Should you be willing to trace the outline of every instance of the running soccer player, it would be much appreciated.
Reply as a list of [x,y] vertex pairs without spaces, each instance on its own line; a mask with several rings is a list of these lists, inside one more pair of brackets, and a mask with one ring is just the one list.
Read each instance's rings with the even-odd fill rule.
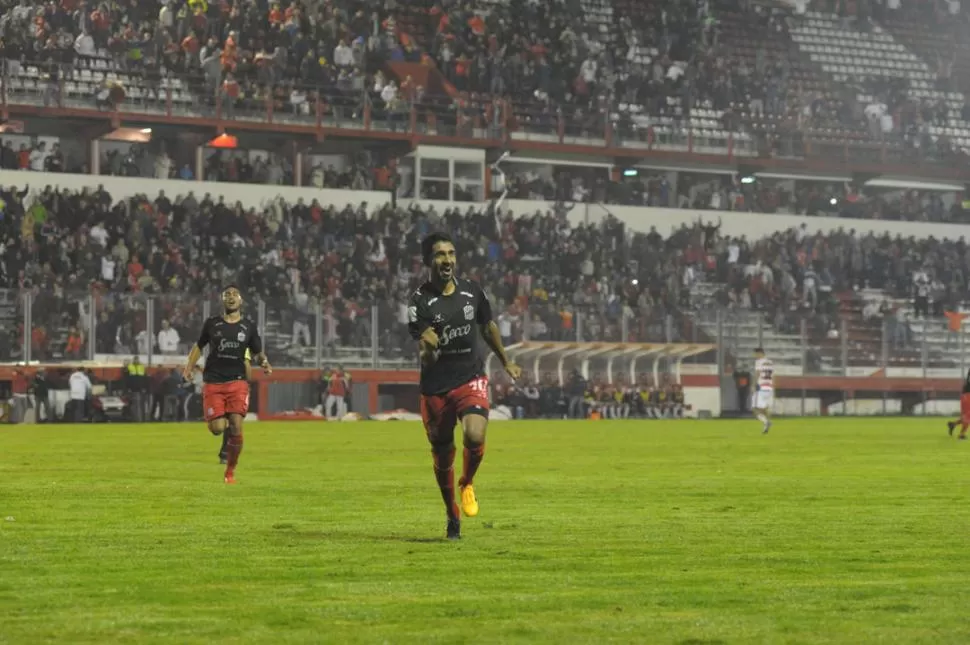
[[957,439],[963,440],[967,440],[967,432],[970,425],[970,370],[968,370],[962,390],[960,401],[961,415],[959,419],[947,422],[949,433],[952,436],[956,426],[959,425],[962,427]]
[[772,426],[770,415],[774,394],[774,369],[772,361],[766,357],[763,349],[759,347],[754,352],[756,360],[755,365],[756,387],[752,409],[756,418],[763,423],[763,434],[767,434]]
[[246,355],[248,350],[267,375],[273,372],[264,350],[255,322],[241,316],[242,297],[238,288],[230,285],[222,293],[224,312],[205,321],[197,344],[191,349],[182,377],[188,379],[206,347],[210,348],[203,372],[203,407],[210,432],[215,435],[228,433],[226,463],[224,481],[228,484],[235,484],[235,471],[243,445],[243,420],[249,407],[249,390]]
[[408,310],[408,329],[412,338],[418,341],[421,364],[420,386],[421,396],[421,411],[427,438],[431,445],[435,477],[445,505],[447,517],[447,539],[460,540],[460,512],[455,500],[453,463],[455,456],[454,429],[457,422],[461,422],[463,433],[463,473],[459,481],[461,509],[466,516],[473,517],[480,512],[473,486],[473,479],[483,459],[489,410],[488,381],[484,368],[480,337],[496,356],[512,379],[518,379],[521,369],[506,356],[498,325],[493,321],[491,306],[483,290],[477,283],[457,277],[457,261],[454,242],[446,234],[434,233],[423,239],[421,248],[424,264],[430,268],[430,278],[411,295]]

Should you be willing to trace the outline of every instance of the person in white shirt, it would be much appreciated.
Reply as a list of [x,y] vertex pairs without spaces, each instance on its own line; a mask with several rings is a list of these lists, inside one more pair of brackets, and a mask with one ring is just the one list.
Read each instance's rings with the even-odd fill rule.
[[172,163],[172,159],[163,151],[156,156],[154,163],[154,177],[157,179],[167,179],[171,176]]
[[308,347],[312,345],[312,340],[310,326],[310,322],[315,316],[315,312],[310,312],[311,306],[309,295],[295,284],[293,297],[294,315],[292,329],[292,337],[291,344],[295,347],[299,347],[304,346]]
[[718,190],[714,190],[711,195],[710,202],[710,208],[713,210],[721,210],[722,205],[722,201],[721,192]]
[[88,376],[82,368],[77,368],[69,378],[69,393],[70,399],[67,405],[68,407],[65,412],[65,416],[73,422],[81,422],[86,418],[88,401],[92,390],[92,384]]
[[166,0],[159,12],[158,22],[165,30],[172,30],[174,26],[174,15],[168,1]]
[[498,324],[501,336],[504,344],[510,344],[512,341],[512,317],[509,312],[505,311],[498,315]]
[[101,222],[97,222],[91,229],[89,233],[90,238],[103,248],[106,248],[109,235]]
[[596,61],[591,58],[587,58],[580,66],[580,73],[587,84],[596,83],[598,66]]
[[108,255],[103,255],[101,258],[101,277],[106,283],[110,285],[114,283],[116,276],[116,262],[112,256]]
[[381,93],[386,83],[385,77],[381,71],[378,71],[374,77],[373,92],[379,94]]
[[353,52],[351,48],[347,46],[344,40],[341,40],[334,50],[334,55],[333,60],[335,65],[339,67],[349,67],[353,65]]
[[536,314],[532,320],[528,331],[530,339],[544,340],[548,332],[548,327],[544,321]]
[[773,362],[767,358],[763,349],[759,347],[755,349],[755,386],[754,401],[752,408],[756,418],[763,423],[763,434],[767,434],[772,426],[770,414],[773,403],[774,389],[774,371]]
[[914,311],[916,317],[928,317],[929,313],[929,299],[931,291],[931,281],[928,273],[924,270],[920,269],[913,274],[913,283],[915,292]]
[[135,335],[135,346],[139,355],[148,355],[150,350],[150,337],[146,329],[142,329]]
[[43,171],[47,155],[45,142],[39,142],[37,146],[31,152],[29,156],[29,163],[32,171]]
[[27,0],[21,0],[18,6],[14,8],[12,12],[14,21],[19,22],[23,22],[29,20],[31,15],[36,8],[35,6],[28,4]]
[[296,114],[302,114],[306,115],[309,114],[309,109],[310,105],[307,100],[307,95],[302,89],[294,88],[291,93],[290,98],[290,102]]
[[91,35],[84,31],[74,40],[74,50],[79,56],[92,57],[96,55],[95,41]]
[[869,321],[878,318],[882,317],[881,306],[877,300],[868,300],[865,305],[862,312],[863,318],[865,321]]
[[386,84],[381,92],[381,98],[384,103],[389,106],[397,99],[397,87],[393,80]]
[[158,333],[158,346],[162,354],[173,354],[179,352],[180,337],[177,331],[170,324],[168,320],[163,320],[161,324],[161,329]]

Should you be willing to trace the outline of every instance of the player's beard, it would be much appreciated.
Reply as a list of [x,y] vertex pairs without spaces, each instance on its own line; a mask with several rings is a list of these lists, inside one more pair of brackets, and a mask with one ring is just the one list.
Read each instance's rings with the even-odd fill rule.
[[444,285],[455,277],[456,268],[454,264],[450,264],[446,269],[444,265],[437,265],[434,269],[434,276],[437,282]]

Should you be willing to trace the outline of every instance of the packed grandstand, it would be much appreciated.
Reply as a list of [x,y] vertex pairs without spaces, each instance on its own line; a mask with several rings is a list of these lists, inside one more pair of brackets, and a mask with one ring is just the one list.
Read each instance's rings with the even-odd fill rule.
[[[967,222],[961,162],[970,143],[970,105],[963,93],[966,16],[947,3],[884,7],[867,3],[633,2],[629,0],[564,0],[560,2],[232,2],[42,3],[8,0],[2,2],[3,110],[10,117],[2,135],[2,276],[9,321],[0,340],[0,360],[71,360],[106,354],[183,353],[216,301],[214,286],[236,280],[251,300],[264,302],[271,356],[277,364],[307,366],[320,360],[411,365],[414,351],[404,333],[405,297],[422,276],[417,241],[430,230],[444,229],[456,236],[465,272],[489,287],[507,341],[720,343],[737,362],[757,344],[768,345],[782,364],[817,373],[844,373],[854,366],[955,367],[964,361],[949,350],[962,336],[962,307],[970,278],[970,255],[959,234],[898,235],[876,226],[769,225],[748,236],[718,224],[739,212],[946,224]],[[189,127],[210,120],[267,133],[352,132],[399,143],[411,135],[489,140],[496,151],[522,140],[574,146],[567,156],[515,155],[501,169],[480,159],[481,174],[461,184],[456,165],[431,182],[390,145],[334,150],[316,156],[282,145],[216,150],[141,126],[141,140],[83,142],[44,118],[45,113],[79,119],[108,113],[113,129],[137,117]],[[114,194],[92,177],[83,190],[45,175],[42,186],[28,171],[142,177],[138,190]],[[662,218],[613,216],[615,206],[691,210],[689,222],[671,227]],[[384,191],[380,202],[322,190],[316,197],[291,197],[273,187]],[[225,183],[267,185],[266,199],[239,202]],[[153,179],[209,180],[195,189],[169,193]],[[628,170],[593,155],[596,145],[625,153]],[[874,168],[919,178],[873,183]],[[792,163],[785,172],[763,173],[766,161]],[[944,40],[927,37],[944,22],[952,33]],[[508,208],[507,200],[535,200],[534,208]],[[484,206],[489,196],[500,198],[497,214]]]
[[[270,110],[294,118],[313,119],[321,99],[326,120],[361,121],[365,114],[393,129],[406,127],[411,106],[419,106],[421,126],[457,130],[507,127],[539,134],[604,137],[675,147],[690,138],[700,151],[733,142],[737,154],[795,156],[806,154],[830,155],[848,142],[882,144],[868,153],[916,163],[958,161],[970,142],[970,109],[961,90],[966,71],[958,55],[968,47],[961,29],[967,18],[954,3],[916,3],[886,8],[842,1],[831,7],[800,2],[768,4],[726,1],[694,3],[579,0],[556,2],[383,3],[343,0],[326,3],[249,3],[200,0],[120,4],[5,0],[2,24],[6,100],[21,94],[50,105],[124,106],[126,110],[206,111],[215,108],[249,116]],[[395,63],[418,63],[434,71],[423,78],[395,78]],[[942,25],[949,37],[932,36]]]

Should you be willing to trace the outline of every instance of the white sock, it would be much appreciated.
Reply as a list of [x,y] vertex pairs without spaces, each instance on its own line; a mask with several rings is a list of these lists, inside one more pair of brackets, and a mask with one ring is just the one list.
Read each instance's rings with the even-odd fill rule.
[[767,416],[762,412],[757,412],[755,415],[757,419],[763,423],[765,425],[767,425],[768,421]]

